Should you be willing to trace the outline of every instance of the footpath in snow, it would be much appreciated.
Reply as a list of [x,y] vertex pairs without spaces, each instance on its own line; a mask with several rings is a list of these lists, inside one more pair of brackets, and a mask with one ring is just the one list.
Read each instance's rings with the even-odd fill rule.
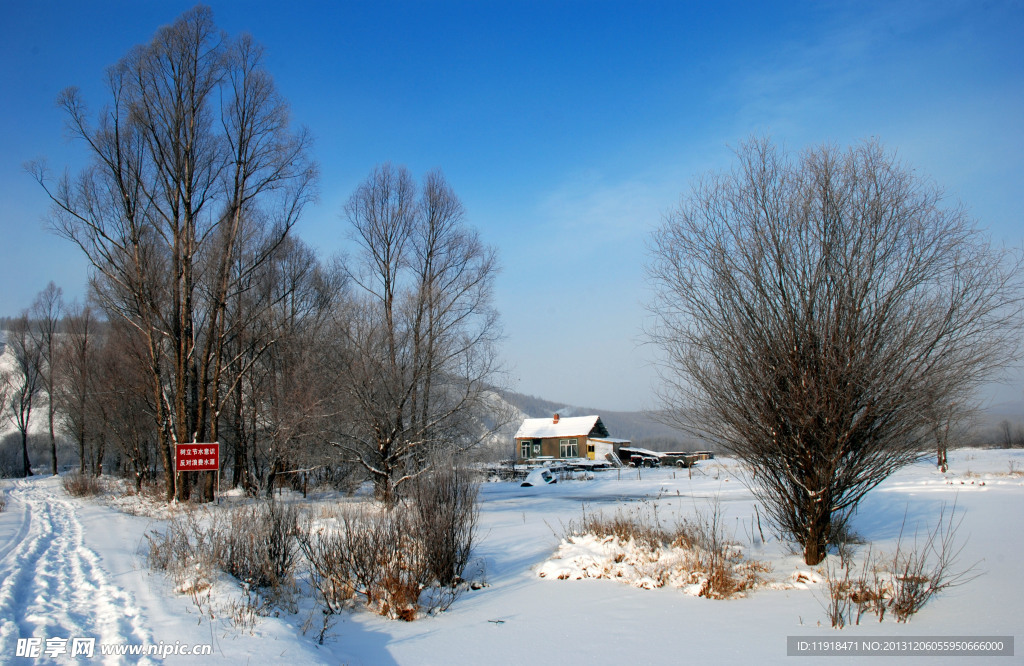
[[[38,481],[20,480],[9,493],[9,508],[16,517],[15,534],[0,550],[0,653],[10,657],[16,653],[18,638],[33,637],[50,639],[40,647],[52,654],[88,654],[99,650],[88,639],[104,644],[119,642],[152,643],[153,638],[130,594],[116,584],[100,565],[97,553],[85,545],[83,526],[71,501],[64,497],[57,477]],[[23,642],[22,652],[32,645]]]

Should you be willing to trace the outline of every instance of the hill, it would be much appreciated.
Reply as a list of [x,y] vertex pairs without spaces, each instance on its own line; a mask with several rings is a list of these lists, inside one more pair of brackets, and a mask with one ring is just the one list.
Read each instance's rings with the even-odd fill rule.
[[656,414],[645,412],[616,411],[591,407],[584,407],[561,403],[505,390],[502,394],[505,401],[518,412],[512,423],[512,435],[524,418],[540,418],[550,416],[557,413],[564,417],[591,415],[599,415],[612,437],[632,440],[633,443],[657,450],[663,450],[703,448],[702,444],[684,433],[658,421]]

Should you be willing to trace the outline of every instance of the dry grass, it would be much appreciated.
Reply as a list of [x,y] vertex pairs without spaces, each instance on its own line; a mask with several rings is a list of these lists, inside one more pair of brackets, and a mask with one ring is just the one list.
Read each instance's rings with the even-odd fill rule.
[[[708,511],[698,511],[695,517],[676,522],[668,527],[662,525],[653,506],[647,514],[642,509],[629,513],[619,510],[609,519],[598,513],[584,513],[579,523],[572,523],[566,528],[564,537],[568,538],[590,535],[601,538],[613,538],[624,544],[630,543],[644,551],[648,563],[665,563],[647,568],[648,577],[659,587],[674,581],[684,580],[701,583],[699,596],[722,599],[738,596],[760,584],[771,570],[770,565],[763,562],[743,559],[740,545],[725,533],[720,504],[714,502]],[[663,560],[661,555],[671,550],[674,555]]]

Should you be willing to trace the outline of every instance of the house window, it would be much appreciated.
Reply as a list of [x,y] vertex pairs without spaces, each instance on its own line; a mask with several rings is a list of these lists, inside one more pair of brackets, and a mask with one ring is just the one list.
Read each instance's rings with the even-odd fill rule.
[[560,439],[560,458],[573,458],[578,457],[578,440],[574,438],[575,439]]
[[533,453],[534,457],[541,456],[541,440],[534,440],[533,447]]
[[526,459],[530,457],[531,449],[531,441],[521,441],[521,458]]

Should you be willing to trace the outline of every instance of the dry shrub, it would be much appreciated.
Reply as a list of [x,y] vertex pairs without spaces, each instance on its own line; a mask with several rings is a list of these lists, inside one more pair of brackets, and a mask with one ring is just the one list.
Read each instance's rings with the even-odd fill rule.
[[222,569],[250,587],[275,589],[289,577],[294,567],[297,550],[295,538],[298,531],[298,511],[293,505],[271,501],[237,509],[232,512],[229,525],[220,554]]
[[369,608],[386,617],[409,620],[415,619],[418,609],[418,599],[428,577],[423,550],[415,537],[414,526],[404,504],[400,503],[391,509],[369,506],[342,509],[336,512],[329,526],[310,519],[299,531],[298,542],[309,564],[311,582],[324,606],[325,615],[337,614],[350,600],[361,594]]
[[846,559],[844,558],[840,567],[836,568],[827,567],[826,574],[826,581],[828,592],[828,596],[825,603],[823,604],[832,627],[842,629],[850,620],[852,592],[851,588],[850,569]]
[[[323,606],[325,617],[321,642],[330,618],[359,596],[372,611],[393,619],[414,620],[424,605],[429,612],[447,609],[466,586],[463,576],[471,555],[478,519],[478,486],[468,471],[449,460],[434,461],[432,469],[409,482],[410,497],[389,508],[382,505],[363,505],[321,512],[309,518],[299,531],[298,541],[309,565],[311,582]],[[431,594],[422,596],[429,587]]]
[[148,500],[153,503],[166,504],[166,479],[162,476],[158,476],[153,478],[144,478],[139,489],[139,493]]
[[977,577],[976,564],[964,569],[956,567],[965,545],[957,539],[957,533],[963,521],[963,515],[954,522],[956,502],[948,512],[944,504],[941,509],[935,527],[922,538],[915,532],[910,549],[904,548],[904,535],[905,519],[891,564],[893,590],[890,605],[899,622],[904,622],[917,612],[936,594],[948,588],[965,584]]
[[450,458],[435,463],[431,472],[411,480],[411,507],[417,535],[429,573],[440,587],[453,588],[460,584],[472,550],[479,514],[477,500],[480,486],[471,478],[469,469],[454,463]]
[[881,623],[888,610],[895,615],[897,622],[906,622],[930,601],[933,596],[948,588],[965,584],[977,577],[976,564],[962,570],[957,565],[964,546],[956,537],[964,516],[954,521],[956,502],[948,511],[945,505],[941,508],[935,527],[922,536],[917,531],[911,539],[905,539],[906,517],[901,528],[895,552],[892,556],[872,555],[870,548],[864,559],[859,575],[852,576],[852,563],[845,557],[837,567],[827,569],[828,597],[823,605],[834,628],[841,628],[852,621],[858,624],[865,613],[873,613]]
[[270,502],[236,508],[225,513],[190,507],[186,507],[171,517],[164,532],[152,531],[145,536],[149,544],[147,562],[151,568],[167,572],[179,585],[194,585],[198,582],[212,582],[216,568],[242,581],[245,590],[262,589],[276,592],[291,576],[297,555],[296,538],[299,512],[293,507]]
[[[309,568],[310,582],[323,606],[324,623],[318,639],[322,645],[330,616],[337,614],[356,594],[356,582],[350,566],[350,546],[343,512],[335,512],[329,515],[322,509],[316,517],[307,515],[307,519],[298,531],[298,542]],[[337,525],[329,526],[320,523],[336,521]]]
[[76,471],[65,475],[61,479],[62,485],[69,495],[76,497],[97,496],[103,493],[104,489],[99,477],[88,474],[82,474]]
[[219,514],[186,506],[181,510],[170,517],[165,532],[151,530],[145,537],[150,546],[146,554],[148,564],[151,568],[169,573],[180,584],[185,577],[186,572],[220,561],[220,546],[222,541],[217,535],[223,530]]

